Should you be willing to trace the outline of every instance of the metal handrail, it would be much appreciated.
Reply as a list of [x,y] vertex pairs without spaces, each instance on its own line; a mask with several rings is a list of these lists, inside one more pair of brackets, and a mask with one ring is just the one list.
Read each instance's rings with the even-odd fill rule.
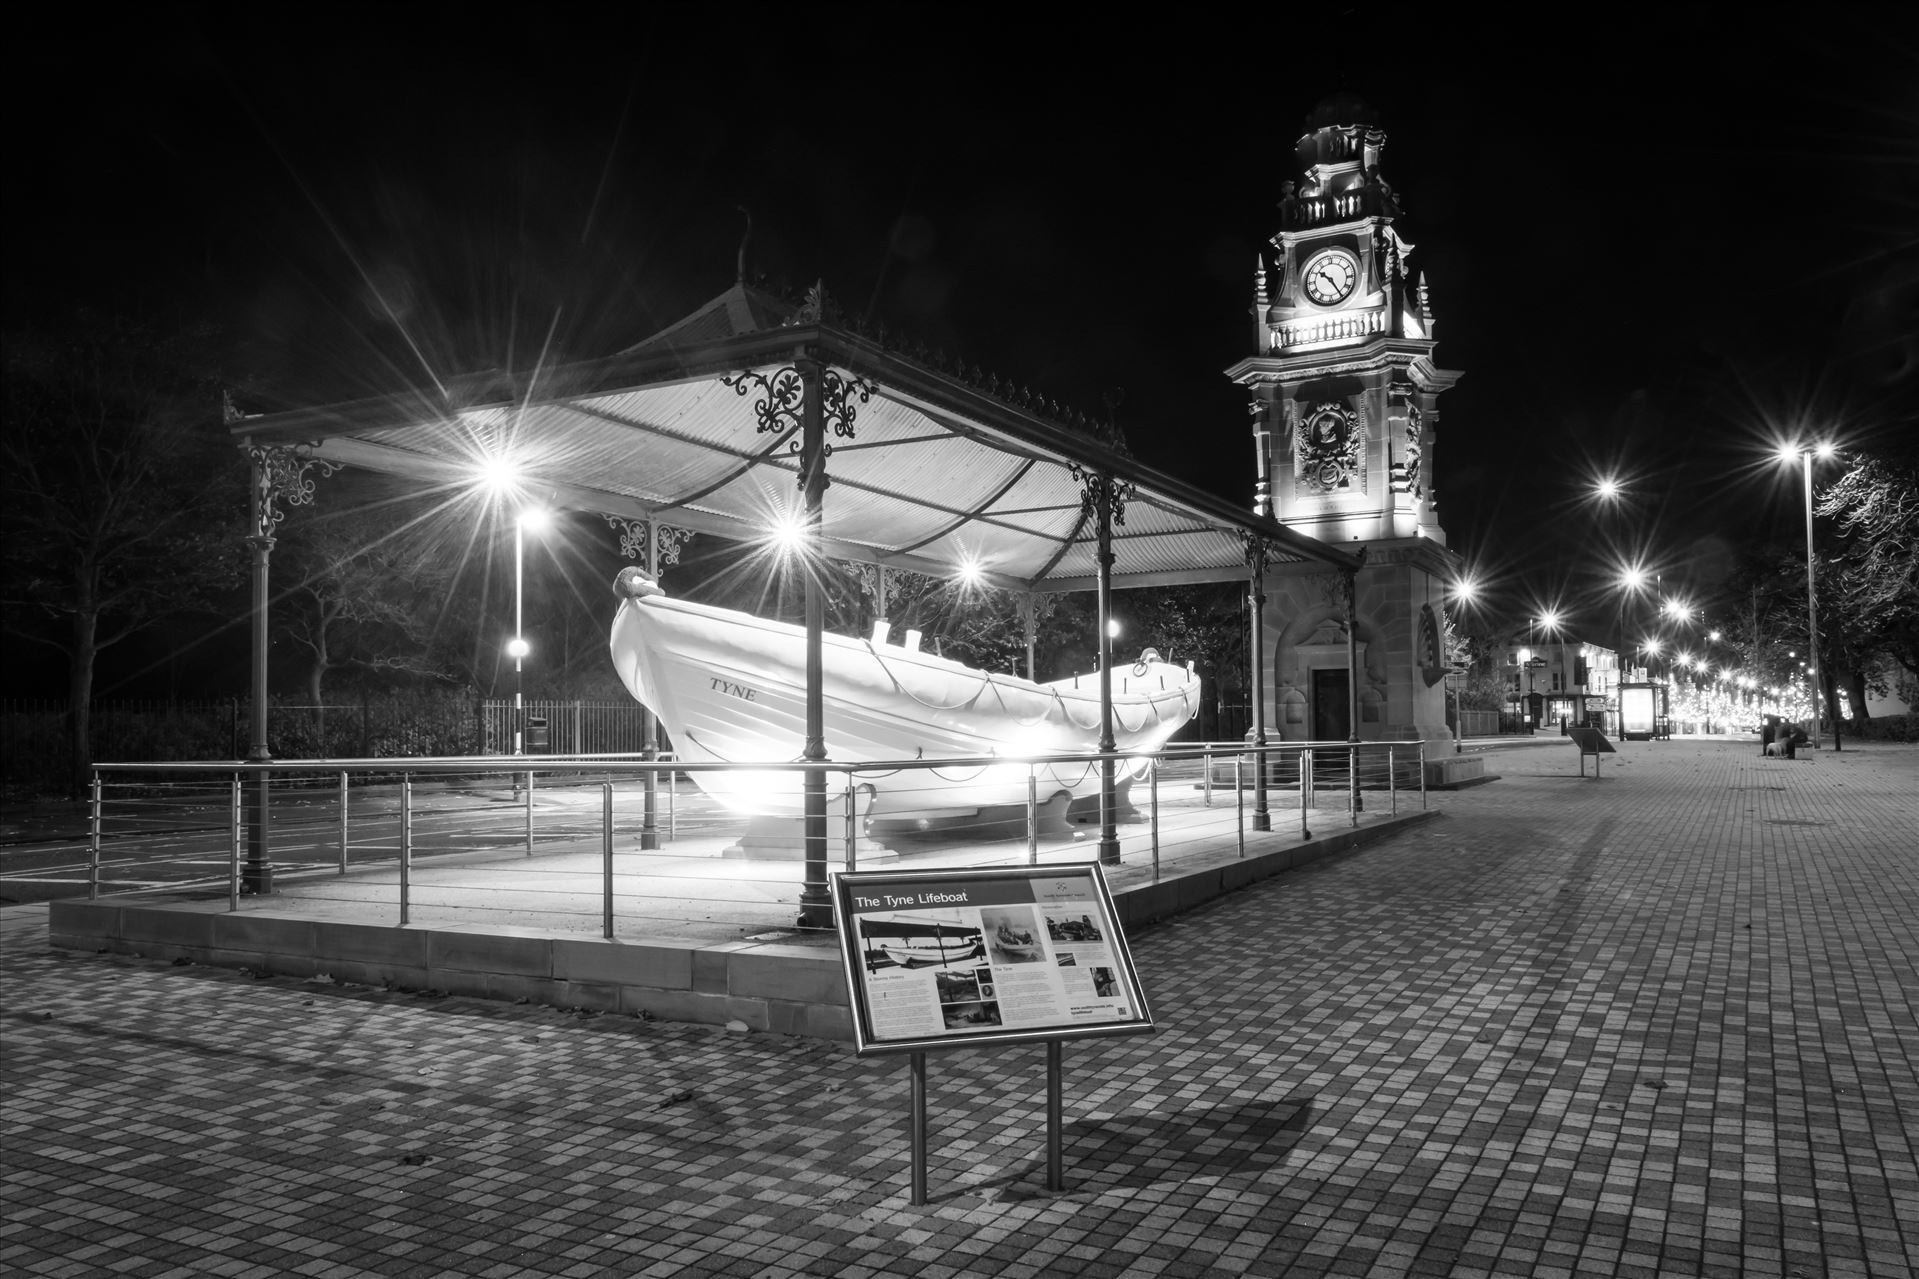
[[[187,774],[222,780],[233,797],[227,806],[231,840],[226,877],[230,909],[240,909],[241,843],[245,815],[239,798],[244,780],[266,773],[275,781],[322,777],[338,790],[339,855],[334,873],[346,873],[351,835],[349,813],[356,772],[395,786],[400,798],[399,882],[401,923],[410,921],[410,889],[416,848],[414,786],[419,778],[463,776],[479,783],[512,783],[525,797],[527,852],[534,851],[535,820],[532,799],[536,774],[549,789],[559,780],[553,774],[591,773],[578,782],[601,790],[599,840],[603,857],[603,930],[611,937],[614,926],[614,792],[616,782],[683,773],[772,772],[803,774],[816,770],[844,774],[843,794],[859,789],[861,774],[1012,765],[1027,768],[1027,860],[1038,859],[1039,791],[1033,780],[1037,766],[1114,761],[1141,767],[1137,779],[1149,783],[1148,838],[1136,851],[1156,882],[1162,877],[1160,779],[1168,765],[1200,762],[1208,805],[1214,785],[1213,761],[1232,760],[1237,809],[1236,854],[1248,856],[1249,837],[1268,833],[1248,830],[1244,796],[1252,783],[1245,766],[1264,769],[1291,755],[1299,778],[1300,839],[1310,838],[1309,815],[1314,805],[1314,760],[1346,755],[1355,799],[1365,753],[1384,753],[1393,811],[1397,811],[1397,768],[1416,754],[1423,808],[1425,803],[1424,740],[1374,742],[1270,742],[1257,748],[1243,741],[1174,743],[1156,752],[1080,752],[1018,756],[991,755],[931,760],[747,763],[702,762],[629,752],[585,755],[496,756],[244,761],[113,761],[96,764],[90,798],[88,874],[90,898],[101,895],[101,851],[108,779]],[[849,865],[859,836],[853,803],[847,805],[845,850]],[[306,875],[324,868],[307,865],[284,873]],[[1351,820],[1357,825],[1360,805],[1351,803]],[[390,846],[381,859],[392,866]]]

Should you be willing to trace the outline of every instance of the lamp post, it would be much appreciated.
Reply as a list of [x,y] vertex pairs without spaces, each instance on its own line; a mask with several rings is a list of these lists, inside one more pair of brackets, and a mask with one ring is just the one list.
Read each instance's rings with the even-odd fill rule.
[[[1454,713],[1453,732],[1456,754],[1462,753],[1463,725],[1463,709],[1461,702],[1460,675],[1452,668],[1452,655],[1449,651],[1444,655],[1447,667],[1446,686],[1452,696]],[[1476,595],[1476,585],[1471,578],[1463,577],[1455,581],[1451,589],[1451,594],[1456,606],[1454,615],[1458,618],[1464,606],[1472,603]]]
[[[1802,462],[1807,574],[1807,598],[1809,651],[1808,676],[1811,687],[1811,747],[1818,750],[1820,733],[1820,664],[1816,600],[1812,476],[1814,456],[1829,457],[1834,451],[1832,444],[1824,443],[1802,448],[1795,443],[1780,449],[1780,459],[1789,463],[1796,459]],[[1836,706],[1834,750],[1840,749]]]
[[514,708],[513,755],[518,756],[525,754],[525,723],[523,704],[523,659],[530,651],[530,646],[524,637],[523,616],[523,577],[525,533],[530,530],[536,532],[547,526],[549,515],[543,508],[533,507],[522,510],[516,517],[514,527],[514,633],[506,648],[514,661]]

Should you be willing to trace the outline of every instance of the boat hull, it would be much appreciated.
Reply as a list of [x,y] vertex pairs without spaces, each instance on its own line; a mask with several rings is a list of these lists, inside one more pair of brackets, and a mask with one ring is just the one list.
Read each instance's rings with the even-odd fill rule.
[[[928,653],[828,633],[822,637],[822,694],[828,755],[835,764],[1018,757],[1003,763],[868,770],[854,775],[854,785],[871,795],[868,816],[892,819],[954,815],[1027,801],[1030,782],[1040,801],[1098,792],[1098,764],[1043,757],[1097,750],[1100,720],[1097,677],[1042,684],[971,668]],[[680,760],[760,765],[801,760],[806,731],[805,630],[739,612],[667,598],[647,579],[621,576],[622,601],[611,630],[611,654],[628,691],[661,718]],[[1194,673],[1150,656],[1113,672],[1115,749],[1129,753],[1154,751],[1198,711],[1201,684]],[[797,770],[729,770],[690,772],[700,788],[735,811],[758,814],[802,811],[802,773]]]

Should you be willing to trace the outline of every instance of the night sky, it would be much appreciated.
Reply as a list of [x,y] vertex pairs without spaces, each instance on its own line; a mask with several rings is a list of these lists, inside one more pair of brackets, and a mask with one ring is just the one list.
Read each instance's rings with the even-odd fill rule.
[[[1799,494],[1762,450],[1810,420],[1861,446],[1892,438],[1918,382],[1919,38],[1896,6],[1792,9],[1795,24],[1730,25],[1735,9],[1601,7],[1583,19],[1449,20],[1427,8],[1341,5],[1228,10],[817,8],[623,8],[327,7],[297,25],[259,12],[177,6],[117,28],[38,18],[12,41],[7,322],[28,325],[75,301],[215,317],[237,341],[234,372],[259,408],[364,395],[463,370],[609,352],[643,337],[731,285],[749,208],[748,274],[797,289],[820,277],[844,305],[1089,411],[1115,386],[1130,447],[1147,462],[1239,501],[1253,488],[1244,396],[1221,372],[1251,350],[1251,282],[1306,115],[1327,94],[1350,90],[1374,106],[1389,137],[1382,167],[1407,208],[1399,226],[1432,287],[1441,365],[1465,374],[1442,401],[1435,481],[1442,524],[1509,619],[1554,602],[1610,614],[1602,585],[1622,558],[1643,557],[1677,588],[1705,592],[1743,542],[1798,528]],[[1596,475],[1616,469],[1630,486],[1627,507],[1603,514],[1581,499]]]

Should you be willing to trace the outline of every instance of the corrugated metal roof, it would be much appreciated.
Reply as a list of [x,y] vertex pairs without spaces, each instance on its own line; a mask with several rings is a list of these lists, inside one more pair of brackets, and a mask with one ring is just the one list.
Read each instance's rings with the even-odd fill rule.
[[830,431],[822,523],[829,554],[937,572],[971,562],[1001,584],[1046,590],[1088,587],[1096,574],[1095,522],[1081,512],[1083,487],[1072,467],[1099,470],[1135,486],[1114,533],[1115,585],[1242,576],[1246,535],[1265,537],[1273,558],[1352,564],[1352,557],[1147,468],[1054,417],[1024,392],[973,376],[955,376],[849,330],[816,322],[781,329],[773,300],[738,286],[676,326],[612,359],[483,384],[510,390],[487,401],[424,412],[418,401],[369,401],[243,420],[233,433],[268,440],[318,440],[317,456],[392,473],[456,482],[494,458],[506,460],[530,490],[550,491],[561,505],[650,518],[748,541],[800,507],[796,417],[763,432],[754,406],[766,398],[758,381],[736,384],[742,372],[772,379],[804,352],[865,393],[850,395],[851,435]]

